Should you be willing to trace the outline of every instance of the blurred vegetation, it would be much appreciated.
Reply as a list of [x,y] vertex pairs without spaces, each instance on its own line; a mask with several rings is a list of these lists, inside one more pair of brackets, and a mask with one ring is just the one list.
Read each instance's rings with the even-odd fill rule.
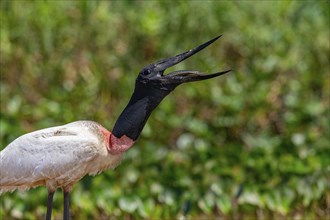
[[[0,51],[1,55],[1,94],[0,145],[1,149],[23,133],[84,119],[98,121],[110,130],[129,99],[134,87],[134,81],[140,69],[151,62],[183,52],[220,34],[224,34],[222,38],[204,51],[172,69],[193,69],[213,72],[233,68],[233,72],[217,79],[181,86],[161,103],[149,120],[137,144],[127,152],[125,159],[119,167],[94,177],[86,177],[73,189],[71,207],[73,219],[108,219],[112,217],[122,217],[158,219],[163,218],[169,219],[185,215],[189,218],[262,219],[329,219],[330,205],[329,174],[330,170],[329,117],[330,76],[329,69],[329,1],[278,1],[256,2],[180,1],[176,2],[156,1],[1,1]],[[1,196],[0,219],[43,219],[46,211],[47,192],[44,186],[25,192],[6,193]],[[55,195],[53,215],[59,219],[62,215],[62,195],[59,190]]]

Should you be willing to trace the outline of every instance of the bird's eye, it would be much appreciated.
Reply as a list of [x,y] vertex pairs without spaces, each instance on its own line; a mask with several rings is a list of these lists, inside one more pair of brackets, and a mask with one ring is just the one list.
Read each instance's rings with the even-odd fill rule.
[[148,69],[147,69],[143,71],[142,70],[142,75],[146,75],[145,76],[150,74],[152,72]]

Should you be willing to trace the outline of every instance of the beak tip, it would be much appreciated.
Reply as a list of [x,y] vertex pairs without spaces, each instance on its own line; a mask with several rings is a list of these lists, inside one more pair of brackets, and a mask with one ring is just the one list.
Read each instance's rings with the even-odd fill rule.
[[214,42],[223,36],[221,35],[223,34],[221,34],[217,36],[206,43],[204,44],[208,45]]
[[223,36],[221,35],[223,34],[220,34],[220,35],[215,38],[218,39]]
[[213,42],[217,40],[223,36],[222,34],[221,34],[217,36],[211,40]]

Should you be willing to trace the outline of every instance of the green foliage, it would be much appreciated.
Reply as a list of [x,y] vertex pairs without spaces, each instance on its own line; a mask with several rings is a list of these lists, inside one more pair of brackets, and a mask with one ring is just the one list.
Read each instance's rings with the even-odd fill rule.
[[[110,217],[157,218],[171,219],[185,214],[193,219],[222,217],[239,219],[248,218],[273,219],[287,217],[297,219],[329,218],[330,197],[329,184],[330,153],[329,134],[329,102],[330,90],[329,67],[329,3],[325,1],[278,1],[254,2],[182,1],[176,2],[152,1],[1,1],[0,53],[1,75],[0,90],[1,94],[0,145],[2,149],[17,137],[31,131],[84,119],[98,121],[110,130],[131,95],[137,73],[143,66],[160,59],[180,53],[220,34],[225,35],[209,48],[172,69],[193,69],[212,72],[233,68],[233,72],[217,79],[181,86],[171,96],[167,97],[152,115],[136,145],[128,151],[125,159],[119,167],[94,177],[85,177],[74,189],[72,195],[72,215],[77,219],[106,219]],[[24,193],[19,192],[2,194],[1,200],[0,218],[41,219],[45,214],[47,191],[43,186]],[[55,217],[61,217],[63,199],[59,191],[55,196],[53,213]]]

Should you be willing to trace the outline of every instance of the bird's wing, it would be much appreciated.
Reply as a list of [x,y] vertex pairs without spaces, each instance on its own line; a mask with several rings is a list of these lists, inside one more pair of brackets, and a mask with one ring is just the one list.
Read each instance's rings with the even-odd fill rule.
[[98,153],[100,145],[99,140],[95,134],[89,129],[81,125],[81,123],[72,123],[67,125],[49,128],[26,134],[18,138],[0,152],[0,186],[13,185],[18,186],[33,182],[44,181],[48,179],[55,179],[58,181],[67,181],[76,179],[78,180],[84,176],[84,169],[90,161],[94,159]]

